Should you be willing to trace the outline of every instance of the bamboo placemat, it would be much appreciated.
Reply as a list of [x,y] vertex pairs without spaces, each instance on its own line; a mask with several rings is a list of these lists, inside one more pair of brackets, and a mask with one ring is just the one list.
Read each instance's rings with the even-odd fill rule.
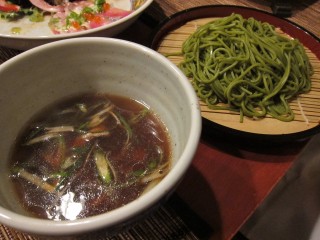
[[[290,105],[295,115],[295,119],[290,122],[283,122],[271,117],[267,117],[258,121],[247,118],[241,124],[239,113],[237,113],[225,110],[210,110],[204,102],[200,101],[201,112],[203,117],[211,121],[230,128],[246,132],[261,134],[268,134],[273,135],[294,133],[309,130],[319,125],[320,117],[320,105],[318,104],[320,99],[320,61],[314,53],[309,48],[305,47],[307,54],[314,69],[314,73],[312,77],[312,86],[311,91],[306,94],[302,94],[298,98],[291,101]],[[160,42],[157,51],[162,54],[167,55],[167,54],[181,52],[182,43],[199,27],[217,18],[202,18],[193,20],[187,22],[181,26],[167,33]],[[169,56],[168,58],[177,65],[183,60],[183,56]]]
[[19,54],[20,52],[21,54],[21,51],[0,46],[0,64],[1,64],[13,57]]
[[[89,233],[81,236],[66,238],[69,240],[141,240],[189,240],[208,239],[208,237],[212,232],[208,225],[204,222],[176,195],[174,195],[162,206],[145,219],[142,220],[132,227],[124,231],[113,236],[108,236],[106,232],[102,229],[101,231]],[[3,225],[0,225],[0,240],[44,240],[47,238],[42,238],[26,234],[15,230]],[[59,236],[53,239],[60,239]]]

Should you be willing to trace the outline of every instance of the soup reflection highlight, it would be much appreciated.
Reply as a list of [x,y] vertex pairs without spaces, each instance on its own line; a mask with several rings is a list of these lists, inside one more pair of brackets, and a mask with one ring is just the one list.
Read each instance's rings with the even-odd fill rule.
[[69,98],[49,106],[32,118],[18,137],[12,152],[10,164],[11,173],[10,177],[15,187],[19,199],[24,208],[36,217],[57,220],[73,220],[103,213],[125,205],[139,197],[159,182],[170,171],[171,157],[171,145],[167,129],[155,113],[146,106],[134,100],[125,97],[112,95],[87,93]]

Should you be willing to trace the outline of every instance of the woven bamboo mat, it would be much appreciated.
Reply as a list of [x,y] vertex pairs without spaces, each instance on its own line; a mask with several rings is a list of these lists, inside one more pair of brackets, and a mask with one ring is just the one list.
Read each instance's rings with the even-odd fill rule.
[[[104,230],[99,231],[80,236],[68,238],[68,240],[138,240],[184,240],[208,239],[208,237],[212,232],[210,228],[182,202],[178,196],[174,195],[166,204],[162,206],[145,219],[128,229],[114,236],[108,236]],[[45,240],[45,238],[41,238],[22,233],[3,225],[0,225],[0,240]],[[54,239],[60,239],[58,237]]]
[[[290,103],[291,109],[294,111],[295,117],[294,121],[288,122],[282,122],[271,117],[267,117],[259,121],[246,118],[243,123],[240,123],[240,118],[239,113],[223,110],[210,110],[204,102],[200,101],[201,112],[203,117],[211,121],[230,128],[246,132],[261,134],[289,134],[307,130],[315,127],[319,125],[320,117],[320,108],[319,104],[320,96],[320,61],[315,54],[306,47],[305,47],[307,54],[314,69],[314,73],[312,77],[312,88],[309,93],[301,95]],[[181,48],[184,41],[199,27],[210,21],[214,20],[216,18],[201,18],[186,22],[185,24],[170,32],[165,35],[159,44],[157,51],[164,55],[181,52]],[[168,58],[177,65],[183,60],[183,56],[169,56]]]

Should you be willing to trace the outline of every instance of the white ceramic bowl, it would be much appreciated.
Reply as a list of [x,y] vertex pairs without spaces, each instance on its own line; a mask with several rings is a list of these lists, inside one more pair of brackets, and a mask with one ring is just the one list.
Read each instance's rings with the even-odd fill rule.
[[[83,31],[73,33],[55,34],[51,33],[49,29],[48,24],[49,18],[44,22],[37,23],[35,24],[26,19],[19,20],[19,22],[10,22],[0,19],[0,46],[4,46],[7,47],[21,50],[25,50],[44,44],[55,41],[60,40],[71,38],[86,37],[112,37],[121,32],[130,26],[146,9],[154,0],[145,0],[145,2],[137,9],[127,16],[107,25]],[[28,29],[28,34],[11,34],[10,32],[12,27],[17,27],[17,26],[23,29]]]
[[[201,128],[201,117],[197,98],[193,89],[188,80],[175,65],[158,53],[146,47],[133,43],[117,39],[93,37],[63,40],[36,47],[17,56],[0,65],[0,106],[1,116],[0,120],[2,140],[0,144],[0,219],[1,223],[25,232],[43,235],[67,235],[78,234],[102,228],[112,231],[116,228],[120,228],[142,215],[168,197],[172,193],[190,165],[198,145]],[[173,151],[173,166],[168,175],[152,190],[136,200],[122,207],[108,213],[73,221],[63,221],[59,222],[37,219],[24,215],[16,199],[8,178],[8,169],[7,162],[11,147],[24,122],[48,104],[72,94],[88,91],[107,92],[130,97],[144,102],[158,114],[168,129],[171,138]]]

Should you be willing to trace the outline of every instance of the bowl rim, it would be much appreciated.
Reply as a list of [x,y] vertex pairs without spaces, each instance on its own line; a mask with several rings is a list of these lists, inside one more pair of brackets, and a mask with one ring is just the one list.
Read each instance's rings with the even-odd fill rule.
[[21,215],[0,206],[0,223],[7,225],[21,231],[35,234],[56,236],[77,234],[114,226],[122,223],[150,208],[173,191],[172,187],[177,185],[187,170],[190,166],[197,149],[201,134],[202,122],[199,103],[195,92],[189,81],[181,71],[173,63],[163,56],[155,51],[145,46],[125,40],[111,38],[93,37],[85,37],[81,38],[66,39],[45,44],[26,51],[8,60],[0,65],[0,76],[2,71],[15,65],[15,63],[37,54],[37,53],[46,51],[47,49],[60,48],[77,43],[88,44],[93,44],[97,43],[104,44],[111,44],[134,49],[142,52],[154,60],[159,61],[168,66],[172,73],[176,75],[176,79],[184,88],[189,99],[187,104],[191,107],[190,116],[190,124],[191,126],[186,143],[185,148],[175,165],[161,182],[148,192],[137,199],[121,207],[106,213],[86,218],[69,221],[57,221],[41,219]]
[[47,36],[23,36],[19,35],[3,34],[0,33],[0,38],[6,39],[19,40],[45,40],[49,41],[52,40],[52,41],[56,40],[83,36],[90,35],[109,29],[127,22],[134,18],[139,16],[153,1],[154,0],[145,0],[145,2],[137,9],[128,15],[118,20],[108,24],[95,28],[90,29],[83,31],[69,33],[65,33]]

